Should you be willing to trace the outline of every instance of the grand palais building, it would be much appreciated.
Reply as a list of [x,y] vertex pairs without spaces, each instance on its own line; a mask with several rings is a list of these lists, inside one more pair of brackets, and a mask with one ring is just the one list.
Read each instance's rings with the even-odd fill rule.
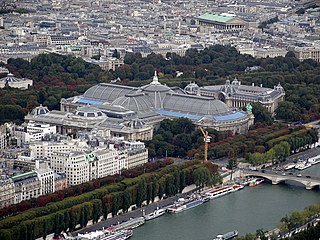
[[[239,109],[240,105],[238,106],[227,105],[223,100],[230,100],[232,95],[239,89],[243,89],[236,85],[234,81],[231,83],[227,81],[226,84],[214,89],[201,89],[193,84],[187,86],[185,90],[175,87],[171,88],[160,83],[156,74],[151,83],[141,87],[134,87],[105,83],[98,84],[90,88],[82,95],[73,97],[66,99],[61,99],[61,111],[54,110],[50,111],[45,107],[41,106],[35,109],[25,117],[27,122],[44,123],[57,126],[57,131],[64,134],[76,132],[82,130],[88,130],[97,129],[105,132],[106,136],[124,137],[127,140],[148,140],[152,139],[154,129],[158,126],[163,119],[184,117],[190,119],[196,126],[209,127],[221,131],[230,130],[234,133],[245,133],[254,122],[254,117],[251,112],[246,112]],[[284,97],[283,87],[275,89],[268,89],[270,95],[279,97],[272,100],[278,100]],[[258,101],[259,96],[256,96],[256,100],[251,97],[254,95],[261,94],[265,97],[266,93],[264,91],[256,93],[252,90],[251,92],[247,92],[247,98],[252,102]],[[218,88],[219,92],[215,93]],[[211,95],[207,94],[208,90]]]

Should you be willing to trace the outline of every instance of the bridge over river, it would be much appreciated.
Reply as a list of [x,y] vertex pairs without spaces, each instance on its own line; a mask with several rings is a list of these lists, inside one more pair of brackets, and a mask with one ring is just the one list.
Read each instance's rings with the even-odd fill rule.
[[307,190],[312,189],[315,187],[320,186],[320,179],[319,177],[311,176],[303,176],[300,174],[289,172],[280,172],[268,170],[267,169],[263,170],[240,169],[240,173],[242,177],[249,176],[259,177],[270,180],[273,184],[278,184],[282,182],[288,181],[292,181],[300,183],[304,185]]

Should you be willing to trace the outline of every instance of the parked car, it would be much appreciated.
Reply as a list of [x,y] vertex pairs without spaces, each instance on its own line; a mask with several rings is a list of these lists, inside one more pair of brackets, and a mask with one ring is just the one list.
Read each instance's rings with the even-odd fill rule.
[[297,177],[301,177],[302,175],[301,174],[297,174]]

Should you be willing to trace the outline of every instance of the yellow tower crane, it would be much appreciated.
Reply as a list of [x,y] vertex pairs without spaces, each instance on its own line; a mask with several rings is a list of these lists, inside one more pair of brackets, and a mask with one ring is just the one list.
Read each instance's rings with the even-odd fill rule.
[[208,135],[208,131],[204,131],[204,130],[201,126],[200,129],[204,137],[204,161],[207,161],[208,151],[208,144],[210,141],[211,137],[209,136]]

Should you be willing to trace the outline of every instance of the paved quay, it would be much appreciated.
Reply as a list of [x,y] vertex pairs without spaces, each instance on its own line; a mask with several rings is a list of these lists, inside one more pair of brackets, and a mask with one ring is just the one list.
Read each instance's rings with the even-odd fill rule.
[[188,186],[184,191],[184,193],[180,194],[155,202],[143,207],[114,217],[97,223],[98,224],[91,225],[87,227],[71,233],[72,236],[77,236],[78,233],[84,233],[99,230],[110,227],[111,225],[115,225],[122,222],[130,220],[131,218],[135,218],[143,216],[143,211],[147,214],[148,214],[154,211],[157,207],[162,208],[164,208],[170,205],[171,205],[181,197],[185,197],[190,193],[196,189],[192,186]]

